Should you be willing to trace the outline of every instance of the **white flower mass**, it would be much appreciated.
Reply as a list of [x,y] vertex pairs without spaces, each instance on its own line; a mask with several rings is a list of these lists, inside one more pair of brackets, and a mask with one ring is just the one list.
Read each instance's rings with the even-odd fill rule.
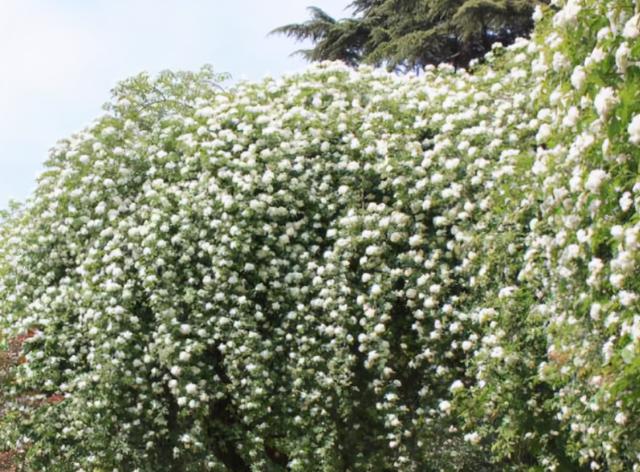
[[633,144],[640,146],[640,114],[634,116],[627,128],[629,135],[629,141]]
[[594,100],[594,105],[599,116],[606,118],[609,114],[616,103],[617,99],[615,92],[612,87],[603,87],[597,94]]
[[[640,470],[637,429],[628,428],[640,407],[636,378],[640,343],[638,240],[640,108],[631,87],[637,86],[639,50],[631,2],[620,0],[557,1],[535,10],[541,34],[495,50],[468,72],[445,65],[403,75],[366,66],[320,63],[299,74],[222,88],[209,68],[193,73],[143,74],[120,83],[102,117],[53,148],[32,199],[2,216],[0,227],[0,311],[4,338],[30,335],[23,348],[24,359],[2,391],[12,399],[0,427],[2,445],[27,450],[28,470],[212,470],[301,471],[544,470]],[[23,403],[33,392],[50,401]]]

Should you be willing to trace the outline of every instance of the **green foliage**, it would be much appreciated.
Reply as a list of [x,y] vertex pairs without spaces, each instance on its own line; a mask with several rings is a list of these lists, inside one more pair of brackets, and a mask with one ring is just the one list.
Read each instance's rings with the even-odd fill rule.
[[528,0],[384,0],[380,1],[354,1],[350,6],[356,17],[336,20],[317,7],[310,7],[311,18],[303,23],[285,25],[274,30],[273,33],[284,34],[299,40],[312,40],[314,48],[296,51],[309,61],[341,60],[351,65],[362,63],[384,65],[392,69],[418,70],[428,64],[451,63],[457,66],[467,67],[471,60],[481,57],[489,51],[492,43],[498,41],[509,45],[518,37],[528,35],[534,25],[531,17],[535,3]]

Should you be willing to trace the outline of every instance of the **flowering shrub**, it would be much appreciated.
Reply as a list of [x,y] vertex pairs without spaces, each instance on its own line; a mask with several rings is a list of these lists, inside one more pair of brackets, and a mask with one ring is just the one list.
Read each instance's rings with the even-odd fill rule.
[[[472,72],[430,67],[421,75],[398,76],[364,66],[357,70],[326,62],[299,74],[220,90],[211,71],[134,77],[117,87],[104,115],[86,129],[54,147],[33,198],[5,218],[0,230],[0,311],[7,339],[31,332],[13,381],[4,386],[9,411],[0,429],[2,446],[24,451],[24,462],[33,470],[319,471],[528,470],[640,470],[639,378],[638,251],[640,188],[638,173],[640,129],[638,12],[628,0],[572,0],[536,12],[537,37],[494,49]],[[31,391],[55,400],[26,405],[17,400]]]

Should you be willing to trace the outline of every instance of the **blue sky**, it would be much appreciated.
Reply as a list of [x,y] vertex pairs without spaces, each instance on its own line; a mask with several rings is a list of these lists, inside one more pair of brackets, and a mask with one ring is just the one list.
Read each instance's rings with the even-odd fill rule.
[[305,68],[302,59],[289,57],[290,52],[302,46],[283,36],[266,36],[272,29],[283,24],[307,20],[306,6],[315,5],[338,17],[349,16],[345,9],[351,0],[6,0],[0,0],[0,153],[0,208],[5,208],[10,198],[24,200],[34,189],[36,175],[40,172],[48,150],[55,142],[90,123],[101,111],[101,106],[109,97],[109,90],[120,80],[142,71],[157,72],[164,69],[197,69],[211,63],[218,72],[230,72],[234,79],[257,80],[267,74],[276,75]]

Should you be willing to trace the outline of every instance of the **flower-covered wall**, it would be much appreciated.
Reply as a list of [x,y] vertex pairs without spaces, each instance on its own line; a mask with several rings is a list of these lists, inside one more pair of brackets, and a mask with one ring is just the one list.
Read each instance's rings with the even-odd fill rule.
[[54,146],[33,198],[5,216],[0,229],[0,315],[5,339],[23,336],[23,358],[3,387],[2,447],[17,451],[29,470],[215,471],[640,470],[640,383],[639,242],[640,176],[640,25],[637,7],[629,0],[572,0],[537,9],[535,37],[493,51],[467,72],[442,65],[417,75],[398,75],[367,67],[352,69],[338,63],[317,64],[304,73],[221,89],[212,71],[137,76],[119,84],[103,114],[91,126]]

